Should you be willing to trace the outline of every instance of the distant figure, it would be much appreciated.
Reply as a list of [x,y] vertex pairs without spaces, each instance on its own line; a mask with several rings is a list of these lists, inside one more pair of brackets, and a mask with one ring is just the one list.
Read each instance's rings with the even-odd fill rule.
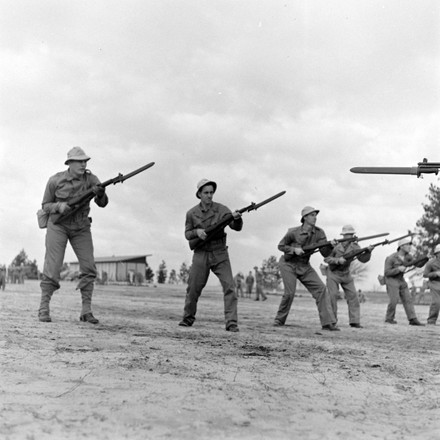
[[179,325],[185,327],[189,327],[193,325],[196,318],[198,300],[207,282],[211,270],[219,279],[223,288],[224,302],[224,310],[226,331],[235,332],[239,331],[237,323],[237,300],[232,271],[226,241],[226,234],[223,228],[206,240],[208,236],[206,229],[217,224],[231,215],[233,215],[228,227],[239,232],[244,224],[239,211],[232,212],[224,205],[213,201],[213,196],[217,187],[216,182],[203,178],[197,185],[196,197],[200,199],[200,203],[192,208],[186,213],[185,230],[185,236],[188,241],[196,239],[204,241],[200,246],[194,249],[192,263],[189,275],[183,317]]
[[246,285],[246,296],[249,298],[251,298],[252,291],[254,283],[254,281],[255,281],[251,271],[249,271],[249,273],[247,276],[245,281]]
[[428,278],[429,282],[428,283],[430,291],[432,297],[428,315],[427,324],[431,325],[435,325],[439,316],[440,308],[440,244],[437,244],[434,250],[434,258],[428,261],[426,265],[424,270],[423,277]]
[[244,297],[243,289],[242,286],[244,278],[243,274],[240,272],[236,274],[236,275],[234,278],[236,293],[237,298],[239,298],[239,292],[241,293],[241,297]]
[[386,313],[385,322],[391,324],[397,324],[395,317],[396,307],[400,298],[410,325],[419,326],[424,326],[417,318],[412,298],[408,288],[408,284],[403,277],[408,265],[414,259],[410,256],[411,242],[410,238],[399,240],[397,251],[386,258],[385,262],[384,271],[385,280],[387,293],[389,297],[389,302]]
[[3,292],[5,290],[6,282],[6,266],[2,265],[4,266],[0,266],[0,288]]
[[256,290],[256,297],[255,301],[259,301],[260,294],[264,302],[267,298],[263,290],[263,281],[264,279],[262,271],[259,270],[257,266],[254,267],[255,272]]
[[94,284],[97,274],[93,252],[93,244],[91,230],[90,207],[89,203],[81,207],[78,211],[55,224],[54,221],[59,215],[68,214],[71,209],[68,201],[90,189],[95,193],[94,201],[100,207],[104,207],[109,203],[104,187],[100,186],[100,180],[86,168],[89,158],[80,147],[74,147],[68,152],[65,164],[69,168],[50,177],[45,190],[42,203],[42,209],[48,216],[46,239],[46,249],[41,287],[41,300],[38,315],[41,322],[51,322],[49,305],[53,293],[60,288],[60,275],[67,243],[70,243],[79,261],[80,273],[79,282],[77,288],[81,291],[82,305],[79,321],[95,324],[100,322],[93,316],[91,307]]

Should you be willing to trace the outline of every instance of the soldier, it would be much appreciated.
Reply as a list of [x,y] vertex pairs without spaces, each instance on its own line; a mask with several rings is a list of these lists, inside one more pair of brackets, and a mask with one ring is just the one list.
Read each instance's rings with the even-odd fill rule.
[[54,219],[60,214],[67,214],[71,209],[68,204],[70,200],[91,189],[96,194],[94,201],[100,207],[106,207],[108,199],[104,189],[100,184],[99,179],[86,168],[89,158],[80,147],[74,147],[68,153],[65,163],[69,168],[50,177],[45,190],[42,203],[42,210],[49,215],[47,226],[46,239],[46,249],[42,280],[40,284],[41,288],[41,301],[38,315],[41,322],[51,322],[49,306],[52,295],[59,288],[60,274],[67,242],[70,243],[78,259],[80,268],[80,279],[77,289],[81,291],[82,305],[80,321],[96,324],[100,322],[92,314],[91,305],[94,282],[97,275],[93,252],[93,244],[91,232],[91,221],[89,217],[90,207],[88,203],[73,214],[54,225]]
[[263,275],[262,271],[259,270],[257,266],[254,267],[255,273],[256,293],[256,297],[255,301],[259,301],[259,298],[261,294],[262,301],[263,301],[267,300],[267,296],[265,294],[263,290]]
[[424,270],[423,277],[428,278],[429,282],[428,282],[430,290],[432,296],[427,323],[427,324],[431,325],[435,325],[439,315],[440,307],[440,244],[437,244],[434,250],[434,258],[429,261],[426,265]]
[[[235,275],[234,280],[237,299],[239,296],[244,297],[243,289],[242,286],[244,278],[243,274],[240,272]],[[238,294],[240,293],[241,295]]]
[[[344,256],[353,251],[360,249],[360,247],[356,242],[347,240],[347,241],[338,243],[334,248],[329,256],[323,259],[328,264],[327,275],[327,286],[334,315],[337,319],[337,303],[339,292],[339,284],[344,292],[348,307],[349,319],[349,325],[354,328],[363,328],[360,324],[360,301],[355,287],[353,278],[350,273],[350,266],[353,259],[346,260]],[[355,230],[351,224],[343,226],[341,234],[345,240],[354,236]],[[372,248],[367,248],[369,249],[356,257],[360,262],[365,263],[369,261],[371,257],[371,252]]]
[[255,281],[251,271],[249,271],[249,273],[246,278],[245,283],[246,281],[246,294],[248,298],[251,298],[251,295],[253,287],[254,281]]
[[386,258],[385,262],[384,271],[385,281],[387,293],[389,297],[389,302],[386,313],[385,322],[391,324],[397,324],[395,317],[396,307],[400,297],[410,325],[419,326],[424,326],[417,318],[414,307],[413,301],[406,282],[404,276],[407,266],[411,264],[412,258],[410,254],[411,242],[411,238],[406,238],[399,241],[397,251]]
[[6,266],[4,265],[2,266],[0,266],[0,288],[3,292],[5,290],[6,280]]
[[[318,309],[322,330],[337,331],[341,330],[336,325],[337,320],[332,310],[328,293],[325,285],[310,264],[310,253],[306,253],[301,246],[309,245],[326,240],[326,236],[323,230],[315,225],[319,210],[306,206],[301,213],[301,226],[290,228],[277,246],[284,254],[280,259],[280,270],[284,285],[284,291],[274,323],[275,326],[283,326],[285,323],[295,296],[297,280],[299,279],[303,285],[307,288],[314,298]],[[322,255],[324,250],[320,249]]]
[[[237,317],[237,299],[234,287],[234,282],[226,242],[226,234],[222,228],[217,232],[205,243],[195,249],[190,270],[186,295],[183,318],[179,325],[189,327],[193,325],[197,309],[197,303],[202,291],[206,284],[211,270],[219,279],[223,288],[224,298],[224,308],[226,331],[238,332]],[[216,182],[203,178],[197,185],[196,197],[200,199],[200,203],[186,213],[185,236],[187,240],[199,239],[204,240],[208,237],[205,230],[221,221],[224,217],[232,214],[232,220],[229,224],[230,229],[241,231],[243,224],[241,214],[237,210],[233,213],[225,206],[212,200],[217,187]]]

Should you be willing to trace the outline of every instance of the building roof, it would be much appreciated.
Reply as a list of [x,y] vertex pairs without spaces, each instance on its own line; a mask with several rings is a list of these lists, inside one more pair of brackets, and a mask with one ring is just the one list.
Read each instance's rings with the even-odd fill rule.
[[[95,257],[95,263],[102,263],[121,262],[127,262],[135,260],[144,259],[145,259],[145,261],[148,256],[152,256],[152,254],[146,254],[142,255],[122,256],[100,257]],[[79,262],[77,261],[73,262],[70,263],[76,264]]]

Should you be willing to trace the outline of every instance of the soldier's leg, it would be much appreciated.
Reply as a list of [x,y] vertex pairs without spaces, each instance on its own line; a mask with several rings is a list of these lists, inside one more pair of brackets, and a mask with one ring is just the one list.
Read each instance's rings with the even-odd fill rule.
[[59,289],[60,273],[64,258],[68,238],[68,234],[63,226],[55,225],[50,221],[47,226],[45,242],[46,247],[42,278],[40,283],[41,291],[41,299],[38,313],[40,321],[47,322],[51,322],[50,313],[50,301],[54,291]]
[[385,322],[390,323],[395,323],[395,317],[396,307],[398,303],[399,295],[399,285],[394,283],[386,282],[386,290],[389,297],[389,301],[386,313]]
[[410,321],[417,318],[411,293],[410,292],[406,283],[401,286],[400,291],[400,296],[402,303],[403,306],[408,319]]
[[208,252],[202,251],[196,251],[193,255],[192,263],[188,279],[183,317],[181,324],[190,326],[194,323],[197,310],[197,303],[202,291],[206,284],[209,276],[210,268],[208,260]]
[[345,281],[341,283],[341,285],[344,291],[348,307],[349,321],[349,325],[356,324],[360,324],[360,304],[358,294],[355,287],[354,282],[350,277]]
[[326,287],[314,269],[309,264],[306,271],[298,277],[302,283],[312,295],[315,300],[318,310],[320,320],[322,327],[336,324],[337,320],[333,312],[328,292]]
[[94,287],[94,283],[97,273],[94,257],[94,251],[91,231],[89,225],[77,231],[72,232],[70,236],[70,242],[79,262],[80,273],[79,282],[76,289],[81,291],[82,306],[80,315],[80,319],[96,324],[99,323],[97,319],[90,315],[92,312],[92,298]]
[[223,289],[224,297],[224,305],[225,325],[227,330],[231,328],[231,326],[236,327],[238,319],[237,306],[237,298],[234,294],[233,287],[234,282],[228,253],[226,249],[219,251],[212,252],[211,269],[219,279]]
[[339,289],[339,280],[337,275],[332,272],[333,271],[328,270],[327,273],[327,277],[326,284],[328,292],[330,302],[333,313],[336,319],[337,319],[337,304]]
[[436,324],[437,320],[439,316],[440,308],[440,290],[434,289],[431,286],[431,289],[430,289],[432,297],[430,306],[429,311],[428,319],[427,320],[428,324]]
[[284,325],[290,311],[295,295],[296,290],[297,278],[295,266],[293,265],[280,260],[279,266],[284,286],[284,292],[276,315],[274,325]]

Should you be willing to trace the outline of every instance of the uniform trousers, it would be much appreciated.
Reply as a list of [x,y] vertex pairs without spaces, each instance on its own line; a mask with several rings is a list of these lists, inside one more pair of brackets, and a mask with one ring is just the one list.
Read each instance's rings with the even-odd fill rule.
[[328,293],[325,285],[314,270],[309,263],[297,262],[286,262],[282,256],[279,264],[280,270],[284,285],[284,293],[279,306],[275,321],[285,324],[288,315],[293,302],[296,290],[297,280],[300,280],[314,298],[318,309],[320,321],[322,326],[336,324],[337,320],[332,310]]
[[235,293],[235,286],[233,277],[227,248],[223,247],[221,249],[213,250],[198,250],[194,251],[187,287],[183,320],[191,325],[194,323],[197,310],[197,306],[198,300],[208,280],[211,270],[218,278],[222,286],[224,295],[224,312],[226,328],[228,329],[231,325],[237,325],[237,297]]
[[416,319],[416,315],[413,302],[412,297],[409,291],[406,281],[404,281],[387,277],[386,280],[386,287],[387,293],[389,297],[389,303],[387,307],[385,321],[391,321],[395,320],[396,307],[400,298],[406,314],[408,319],[409,320]]
[[54,224],[50,221],[48,222],[46,236],[46,249],[42,280],[40,284],[42,292],[40,308],[40,312],[49,312],[49,303],[53,293],[60,288],[60,274],[64,259],[66,247],[69,241],[78,259],[80,269],[79,282],[76,289],[80,289],[82,300],[82,308],[81,315],[91,312],[91,303],[94,283],[97,273],[94,258],[94,253],[90,222],[87,220],[80,225],[74,223],[68,224]]
[[427,322],[430,324],[435,324],[439,316],[440,308],[440,284],[439,282],[435,282],[435,284],[431,282],[430,285],[430,290],[432,297]]
[[333,312],[337,319],[337,302],[339,291],[339,286],[341,286],[344,292],[348,307],[349,319],[349,324],[360,324],[360,304],[357,292],[355,287],[353,278],[348,271],[335,271],[327,270],[327,287]]

